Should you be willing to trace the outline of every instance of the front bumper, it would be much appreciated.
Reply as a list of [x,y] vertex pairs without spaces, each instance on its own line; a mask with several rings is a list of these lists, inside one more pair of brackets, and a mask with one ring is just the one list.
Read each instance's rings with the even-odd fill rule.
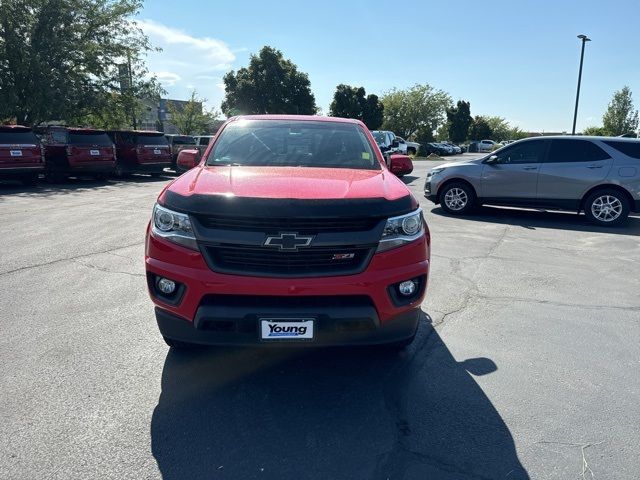
[[356,307],[345,308],[325,306],[320,309],[300,308],[295,310],[295,315],[290,314],[288,318],[313,317],[315,325],[314,338],[310,340],[265,341],[260,338],[259,318],[265,316],[282,316],[282,309],[276,308],[261,310],[259,314],[251,313],[240,307],[204,305],[199,308],[194,322],[187,321],[160,308],[155,308],[156,319],[161,334],[168,338],[189,343],[207,345],[260,346],[346,346],[382,344],[406,340],[415,334],[420,316],[420,308],[405,312],[380,325],[374,308]]
[[[418,315],[428,281],[429,259],[429,245],[426,236],[399,248],[374,255],[367,268],[359,274],[324,277],[284,278],[259,277],[218,273],[210,269],[199,252],[184,248],[148,234],[145,259],[151,297],[156,306],[159,327],[163,335],[173,339],[206,344],[260,344],[256,325],[259,317],[272,316],[291,318],[312,317],[318,320],[318,335],[312,344],[329,345],[379,343],[391,342],[408,338],[414,333]],[[403,304],[389,292],[390,287],[402,281],[416,278],[421,279],[417,294]],[[153,279],[158,276],[168,278],[180,284],[180,290],[175,299],[162,298],[153,288]],[[362,327],[362,331],[353,331],[354,322]],[[219,320],[223,323],[211,329]]]
[[438,203],[437,192],[438,185],[434,184],[429,176],[425,182],[424,189],[424,196],[431,201],[436,204]]
[[44,172],[44,164],[34,166],[8,167],[0,167],[0,178],[10,178],[10,179],[23,177],[34,176],[40,173]]

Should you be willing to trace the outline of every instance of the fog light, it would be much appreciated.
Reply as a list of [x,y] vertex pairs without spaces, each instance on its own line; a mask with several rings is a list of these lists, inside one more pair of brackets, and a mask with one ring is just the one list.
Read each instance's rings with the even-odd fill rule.
[[398,285],[398,289],[401,295],[406,296],[410,296],[414,294],[416,292],[417,286],[416,282],[413,280],[409,280],[402,282]]
[[169,295],[175,292],[176,288],[176,285],[174,281],[161,277],[157,280],[156,284],[159,291],[166,295]]

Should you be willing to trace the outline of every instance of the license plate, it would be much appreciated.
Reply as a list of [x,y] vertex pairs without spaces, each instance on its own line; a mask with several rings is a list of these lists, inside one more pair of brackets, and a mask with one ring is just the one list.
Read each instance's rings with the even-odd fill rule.
[[156,155],[160,155],[162,153],[160,149],[154,149],[153,153]]
[[90,155],[95,156],[101,155],[100,154],[99,150],[90,150]]
[[22,156],[22,151],[20,150],[11,150],[10,152],[10,156],[13,157],[18,157]]
[[262,340],[272,341],[285,340],[311,340],[314,336],[314,319],[308,318],[293,319],[289,318],[260,318],[261,328],[261,336]]

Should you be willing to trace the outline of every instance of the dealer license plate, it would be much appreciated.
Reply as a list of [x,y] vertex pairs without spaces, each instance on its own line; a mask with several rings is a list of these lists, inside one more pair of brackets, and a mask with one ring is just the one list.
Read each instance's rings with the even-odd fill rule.
[[314,319],[310,318],[302,318],[298,319],[286,318],[260,318],[261,330],[261,336],[262,340],[272,341],[285,340],[312,340],[314,336]]
[[10,152],[10,156],[13,157],[18,157],[22,156],[22,151],[20,150],[11,150]]
[[100,154],[99,150],[90,150],[90,155],[95,156],[101,155]]
[[162,153],[160,149],[154,149],[153,153],[156,155],[160,155]]

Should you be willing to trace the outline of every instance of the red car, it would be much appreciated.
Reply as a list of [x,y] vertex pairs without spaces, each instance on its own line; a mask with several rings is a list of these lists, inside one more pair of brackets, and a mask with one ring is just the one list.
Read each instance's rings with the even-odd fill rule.
[[99,179],[104,179],[115,170],[115,148],[105,131],[101,130],[52,126],[44,130],[42,140],[45,151],[46,168],[45,175],[49,180],[58,181],[70,176],[89,176]]
[[21,126],[10,125],[6,126],[0,126],[0,179],[12,179],[19,180],[28,185],[34,184],[37,180],[39,173],[44,171],[44,161],[41,148],[40,141],[34,133],[31,128]]
[[172,156],[171,147],[164,133],[155,131],[120,130],[107,132],[116,146],[117,158],[116,175],[121,176],[133,173],[146,173],[156,176],[161,175],[165,168],[170,167],[172,163]]
[[159,195],[147,230],[145,256],[148,287],[160,332],[171,347],[187,347],[193,344],[218,345],[340,345],[389,344],[400,348],[410,343],[416,334],[429,271],[430,235],[419,205],[404,183],[387,170],[381,152],[362,121],[335,118],[267,115],[238,117],[229,120],[203,155],[199,164],[168,185]]

